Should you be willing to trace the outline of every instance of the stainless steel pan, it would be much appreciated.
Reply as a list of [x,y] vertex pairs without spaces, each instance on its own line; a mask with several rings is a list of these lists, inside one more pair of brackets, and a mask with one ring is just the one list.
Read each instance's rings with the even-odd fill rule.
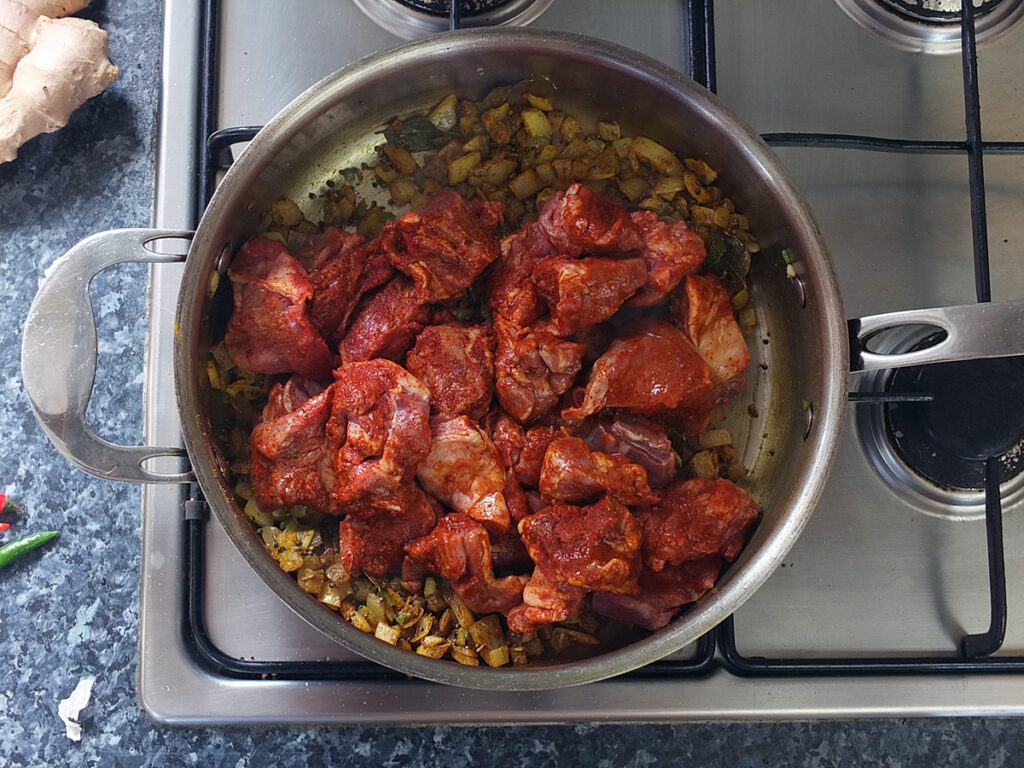
[[[154,465],[155,456],[181,456],[179,448],[124,448],[101,441],[83,419],[96,367],[95,327],[86,290],[92,275],[117,261],[169,261],[175,258],[155,254],[150,243],[191,233],[136,230],[109,232],[87,239],[58,260],[36,298],[26,324],[23,346],[23,373],[26,390],[43,428],[63,453],[86,470],[111,479],[153,482],[198,480],[215,515],[243,556],[283,601],[319,630],[371,660],[422,678],[468,687],[512,690],[547,689],[583,683],[623,673],[679,650],[729,616],[772,574],[801,533],[829,473],[843,421],[851,362],[849,330],[854,327],[853,369],[1023,353],[1024,303],[902,313],[847,322],[826,247],[802,196],[769,148],[702,88],[684,76],[633,51],[577,36],[504,28],[451,33],[407,44],[362,60],[310,88],[265,126],[226,174],[192,238],[185,265],[176,318],[175,373],[178,407],[192,473],[160,472]],[[757,325],[747,390],[730,419],[735,443],[751,473],[747,486],[763,507],[763,518],[742,554],[712,590],[664,630],[621,648],[578,661],[510,669],[473,668],[425,658],[397,649],[360,632],[300,589],[267,554],[232,496],[220,446],[208,439],[210,423],[204,366],[211,340],[211,280],[226,271],[231,255],[257,228],[257,215],[281,195],[303,202],[339,169],[371,157],[376,133],[390,118],[427,109],[449,93],[478,98],[492,87],[527,80],[556,98],[561,110],[619,121],[628,133],[650,135],[682,155],[706,157],[719,172],[722,187],[748,217],[763,249],[754,259],[752,283]],[[948,339],[930,350],[904,355],[882,355],[867,351],[864,340],[880,328],[911,323],[945,327]],[[788,277],[782,249],[796,255],[797,278]],[[973,320],[987,320],[980,338]]]

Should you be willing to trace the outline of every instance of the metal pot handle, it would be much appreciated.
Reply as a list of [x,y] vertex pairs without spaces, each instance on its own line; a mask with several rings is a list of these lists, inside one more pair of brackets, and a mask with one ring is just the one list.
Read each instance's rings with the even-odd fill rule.
[[[849,320],[850,346],[850,370],[854,372],[969,359],[1005,357],[1024,355],[1024,299],[997,303],[983,303],[888,313]],[[868,350],[868,342],[876,333],[900,326],[930,326],[945,332],[945,338],[929,347],[916,351],[901,353],[883,353]]]
[[22,347],[22,377],[27,396],[44,431],[60,452],[77,466],[92,474],[108,479],[135,482],[187,482],[193,480],[192,472],[163,473],[147,470],[142,463],[160,457],[186,457],[186,452],[180,447],[120,446],[99,438],[85,423],[85,414],[93,388],[97,362],[96,326],[89,294],[89,283],[98,272],[118,263],[137,262],[162,263],[181,262],[185,256],[154,253],[148,246],[154,241],[167,238],[191,239],[193,232],[147,229],[124,229],[101,233],[82,240],[54,263],[30,308],[24,329]]

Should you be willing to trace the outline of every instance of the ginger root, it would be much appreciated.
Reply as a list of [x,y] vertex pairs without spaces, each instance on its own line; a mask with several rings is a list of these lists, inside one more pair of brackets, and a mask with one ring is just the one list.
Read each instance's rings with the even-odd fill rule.
[[91,0],[0,0],[0,99],[10,90],[14,71],[19,60],[28,53],[34,43],[36,23],[41,16],[56,18],[75,13],[87,6]]
[[17,63],[31,48],[29,41],[14,31],[5,26],[0,26],[0,98],[4,97],[10,89],[14,71]]
[[[9,92],[0,101],[0,164],[16,158],[18,148],[28,140],[44,132],[52,132],[66,125],[72,111],[88,99],[97,95],[119,76],[119,70],[107,59],[107,33],[92,21],[71,17],[55,19],[41,15],[35,23],[30,48],[16,63]],[[77,5],[69,1],[48,0],[0,0],[0,3],[18,3],[35,6],[57,6],[57,11]]]

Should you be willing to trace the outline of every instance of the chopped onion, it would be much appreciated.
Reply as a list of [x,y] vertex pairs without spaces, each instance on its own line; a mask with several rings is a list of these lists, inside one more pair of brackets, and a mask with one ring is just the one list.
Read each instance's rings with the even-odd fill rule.
[[700,450],[709,449],[731,444],[732,442],[732,435],[727,429],[712,429],[698,436],[697,445]]

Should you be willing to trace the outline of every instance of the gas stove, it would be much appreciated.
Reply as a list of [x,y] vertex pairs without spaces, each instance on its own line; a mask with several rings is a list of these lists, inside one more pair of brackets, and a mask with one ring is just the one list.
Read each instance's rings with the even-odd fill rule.
[[[476,723],[740,719],[1024,713],[1024,547],[1024,474],[1021,470],[1021,385],[984,390],[981,412],[966,411],[963,390],[937,391],[951,376],[925,368],[898,376],[890,371],[851,375],[860,402],[851,405],[835,468],[811,522],[782,567],[733,617],[693,646],[629,675],[576,688],[528,693],[480,692],[414,681],[355,657],[297,618],[259,579],[185,487],[153,484],[143,492],[143,551],[138,688],[144,712],[169,725],[335,723]],[[771,143],[806,194],[832,253],[849,317],[895,310],[1016,299],[1024,292],[1024,140],[1019,131],[1024,63],[1024,1],[992,0],[974,4],[977,67],[961,57],[960,3],[907,0],[796,0],[786,2],[644,0],[596,4],[580,0],[468,0],[452,11],[445,0],[166,0],[163,89],[154,222],[159,228],[193,229],[216,177],[258,127],[318,79],[371,52],[455,25],[524,24],[600,37],[643,52],[703,82]],[[158,446],[180,443],[172,373],[173,322],[181,266],[152,266],[145,408],[147,441]],[[968,390],[995,381],[1018,381],[1019,359],[963,375]],[[921,431],[940,447],[906,448],[920,412],[907,399],[933,398]],[[920,329],[904,329],[883,339],[892,350],[924,343]],[[933,469],[928,455],[941,449],[953,454],[954,475]],[[965,94],[964,82],[977,83],[985,125]],[[964,458],[959,429],[969,430],[976,455]]]

